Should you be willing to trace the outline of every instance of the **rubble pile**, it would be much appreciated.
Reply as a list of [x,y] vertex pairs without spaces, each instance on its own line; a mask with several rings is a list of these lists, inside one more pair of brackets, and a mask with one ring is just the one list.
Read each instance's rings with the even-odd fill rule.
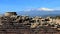
[[50,18],[44,18],[36,16],[36,17],[31,18],[28,16],[19,16],[15,13],[17,12],[7,12],[7,14],[6,12],[4,16],[0,16],[0,34],[59,34],[60,30],[60,25],[52,22],[51,20],[50,22]]

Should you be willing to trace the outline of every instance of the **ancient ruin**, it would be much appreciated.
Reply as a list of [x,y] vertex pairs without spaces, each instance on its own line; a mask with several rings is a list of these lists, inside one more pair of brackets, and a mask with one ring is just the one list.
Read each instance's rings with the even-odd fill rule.
[[0,16],[0,34],[60,34],[60,24],[58,20],[60,20],[60,19],[53,19],[49,17],[44,18],[36,16],[36,17],[31,18],[28,16],[18,16],[16,12],[6,12],[4,16]]

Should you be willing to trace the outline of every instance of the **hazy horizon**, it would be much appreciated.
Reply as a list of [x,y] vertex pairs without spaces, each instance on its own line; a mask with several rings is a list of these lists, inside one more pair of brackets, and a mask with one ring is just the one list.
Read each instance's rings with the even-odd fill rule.
[[[47,14],[45,15],[52,14],[60,14],[60,0],[0,0],[0,14],[4,14],[6,12],[17,12],[19,14],[24,15],[43,15]],[[39,11],[40,11],[40,12],[39,13]],[[35,13],[36,14],[34,14],[34,13]]]

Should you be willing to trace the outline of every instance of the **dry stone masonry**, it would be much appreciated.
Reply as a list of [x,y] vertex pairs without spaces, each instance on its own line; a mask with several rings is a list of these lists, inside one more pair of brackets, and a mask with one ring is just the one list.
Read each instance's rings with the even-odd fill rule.
[[[16,12],[6,12],[4,16],[0,16],[0,34],[60,34],[60,25],[59,22],[57,23],[57,19],[56,20],[49,17],[43,18],[42,17],[38,17],[38,16],[32,18],[28,16],[18,16]],[[54,20],[55,20],[55,21]],[[56,21],[56,22],[55,22]]]

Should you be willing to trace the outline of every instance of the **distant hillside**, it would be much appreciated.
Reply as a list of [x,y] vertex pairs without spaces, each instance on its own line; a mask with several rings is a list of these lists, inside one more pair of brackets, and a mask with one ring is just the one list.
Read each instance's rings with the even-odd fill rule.
[[57,11],[42,11],[34,10],[32,11],[23,11],[17,12],[17,14],[22,15],[34,16],[55,16],[60,15],[60,11],[55,10]]

